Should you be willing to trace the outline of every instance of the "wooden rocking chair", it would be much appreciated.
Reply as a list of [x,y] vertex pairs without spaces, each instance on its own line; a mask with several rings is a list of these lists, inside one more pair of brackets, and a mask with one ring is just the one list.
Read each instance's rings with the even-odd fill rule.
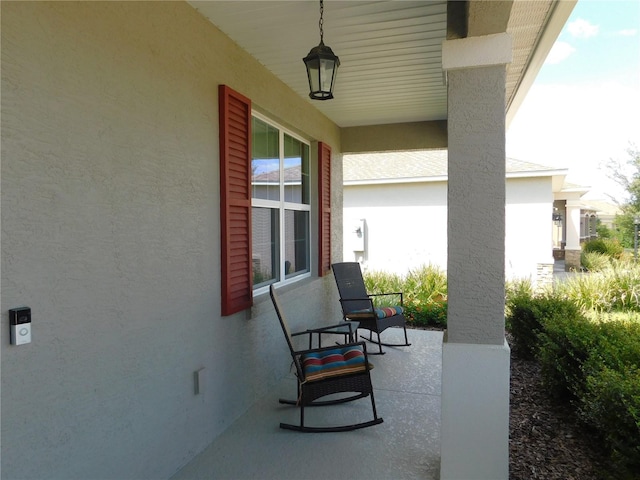
[[[381,346],[409,346],[406,328],[406,320],[403,314],[403,292],[368,294],[366,290],[359,262],[344,262],[332,264],[333,271],[339,294],[344,320],[360,322],[358,327],[369,331],[369,338],[361,337],[379,346],[379,352],[372,352],[369,354],[384,354]],[[403,327],[405,343],[383,343],[380,339],[380,333],[391,327]],[[372,298],[381,296],[396,296],[399,300],[399,304],[389,307],[376,307]],[[372,339],[374,331],[377,336],[377,340]]]
[[[342,324],[291,334],[285,319],[280,302],[273,285],[270,285],[270,295],[296,368],[297,386],[297,400],[280,399],[279,403],[298,406],[300,410],[300,425],[280,423],[280,428],[306,432],[337,432],[354,430],[379,424],[384,421],[377,414],[370,375],[371,366],[368,361],[365,342],[349,343],[342,345],[296,351],[293,345],[292,336],[308,334],[311,338],[312,334],[335,333],[335,327],[345,327]],[[306,406],[322,406],[339,404],[370,396],[374,420],[348,425],[321,427],[311,427],[304,424],[304,412]],[[354,393],[354,395],[327,400],[318,400],[323,397],[338,393]]]

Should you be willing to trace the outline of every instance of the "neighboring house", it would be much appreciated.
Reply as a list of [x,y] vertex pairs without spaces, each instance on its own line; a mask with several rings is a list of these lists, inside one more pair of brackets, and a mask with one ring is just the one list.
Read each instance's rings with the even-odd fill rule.
[[[344,259],[360,261],[365,268],[403,274],[423,264],[432,264],[447,270],[447,150],[442,150],[345,155],[343,160],[344,178]],[[554,195],[562,186],[567,170],[539,165],[514,159],[506,158],[505,276],[510,279],[525,278],[547,280],[553,265],[552,246],[552,212]],[[466,235],[473,239],[475,231],[470,227]],[[493,212],[484,212],[488,219]]]
[[[325,34],[342,61],[334,101],[311,102],[301,57],[318,42],[316,2],[0,2],[1,41],[2,261],[2,427],[2,478],[116,479],[167,478],[196,456],[286,375],[290,360],[267,293],[269,283],[277,284],[294,331],[342,318],[329,264],[342,259],[342,154],[449,148],[448,252],[449,308],[447,340],[442,344],[441,447],[440,478],[508,478],[509,348],[504,335],[504,166],[506,129],[573,8],[574,1],[498,2],[433,2],[326,2]],[[279,195],[264,198],[251,186],[253,162],[277,158]],[[9,345],[9,310],[22,304],[32,308],[32,343]],[[286,161],[309,159],[309,177],[301,177],[303,195],[284,195]],[[262,276],[254,278],[256,259]],[[411,428],[435,428],[419,422]]]
[[580,257],[582,243],[597,237],[597,226],[599,221],[610,228],[614,228],[615,216],[621,212],[617,206],[605,201],[595,200],[588,200],[581,198],[589,192],[589,187],[567,183],[560,191],[554,192],[553,217],[553,239],[554,259],[565,259],[565,270],[576,270],[581,268]]
[[622,211],[620,207],[610,201],[589,199],[584,201],[589,208],[589,209],[594,212],[601,225],[605,226],[612,230],[616,228],[616,216],[621,215]]

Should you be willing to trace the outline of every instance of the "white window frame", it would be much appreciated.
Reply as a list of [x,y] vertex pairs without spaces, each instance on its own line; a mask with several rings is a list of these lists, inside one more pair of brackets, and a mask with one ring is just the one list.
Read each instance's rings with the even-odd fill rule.
[[[276,285],[287,285],[311,277],[311,253],[312,249],[311,222],[311,169],[309,164],[309,194],[310,198],[308,204],[301,203],[285,202],[284,157],[284,133],[306,145],[309,150],[309,160],[311,164],[311,144],[303,138],[262,114],[252,111],[251,115],[259,120],[268,124],[278,130],[280,167],[279,172],[279,200],[272,200],[260,199],[251,197],[251,208],[260,207],[278,210],[279,214],[279,271],[276,277],[280,279],[272,283]],[[304,211],[308,212],[308,236],[307,257],[309,261],[308,271],[286,279],[285,268],[285,212],[288,210]],[[268,292],[270,284],[253,289],[254,297]]]

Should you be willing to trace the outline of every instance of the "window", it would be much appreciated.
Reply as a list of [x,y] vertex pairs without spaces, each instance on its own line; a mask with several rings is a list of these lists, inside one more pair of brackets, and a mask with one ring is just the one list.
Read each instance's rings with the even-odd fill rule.
[[257,290],[270,284],[310,273],[310,190],[309,167],[309,145],[289,132],[258,115],[254,114],[252,118],[251,192],[252,220],[252,254],[253,288]]
[[[310,207],[309,144],[260,116],[252,113],[251,100],[225,85],[219,85],[220,162],[221,284],[221,312],[224,317],[250,308],[253,303],[254,286],[262,291],[271,283],[310,276]],[[331,243],[331,148],[326,144],[318,141],[318,275],[322,276],[330,271]]]

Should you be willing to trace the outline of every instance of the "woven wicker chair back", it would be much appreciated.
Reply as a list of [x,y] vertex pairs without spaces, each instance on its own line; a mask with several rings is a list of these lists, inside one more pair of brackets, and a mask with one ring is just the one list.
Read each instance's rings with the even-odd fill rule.
[[[333,263],[332,267],[339,294],[342,300],[348,300],[348,302],[343,302],[343,308],[348,309],[344,313],[370,308],[371,302],[367,300],[368,296],[361,270],[360,264],[356,262]],[[363,299],[360,301],[350,301],[353,299]]]

